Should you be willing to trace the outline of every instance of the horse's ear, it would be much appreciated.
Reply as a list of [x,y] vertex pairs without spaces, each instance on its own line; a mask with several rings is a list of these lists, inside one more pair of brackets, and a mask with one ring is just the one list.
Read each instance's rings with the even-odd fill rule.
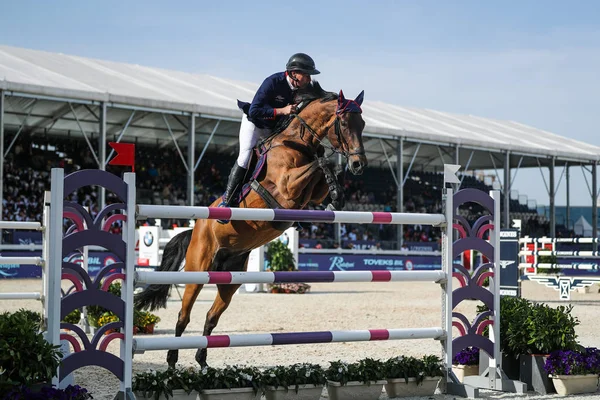
[[364,99],[364,90],[356,97],[355,102],[361,106]]
[[346,99],[345,98],[342,90],[341,89],[338,97],[338,104],[342,104],[344,103]]

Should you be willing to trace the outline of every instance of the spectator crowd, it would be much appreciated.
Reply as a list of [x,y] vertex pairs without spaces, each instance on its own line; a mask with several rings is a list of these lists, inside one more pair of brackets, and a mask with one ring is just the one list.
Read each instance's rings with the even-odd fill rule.
[[[44,191],[50,189],[50,168],[59,167],[64,168],[66,174],[80,169],[97,168],[96,160],[85,141],[66,138],[42,137],[33,136],[20,139],[4,161],[4,191],[2,201],[2,219],[6,221],[42,221]],[[177,205],[187,205],[186,183],[187,172],[177,152],[170,146],[136,146],[136,176],[138,203]],[[397,191],[395,183],[388,169],[369,167],[362,176],[357,176],[347,173],[344,178],[345,210],[397,212]],[[372,248],[396,249],[397,227],[392,225],[342,224],[338,225],[315,223],[304,227],[300,234],[301,238],[317,242],[319,247],[337,247],[341,243],[348,248],[356,247],[356,243],[368,242]],[[417,213],[442,213],[441,194],[444,174],[419,171],[416,165],[404,185],[404,212]],[[211,153],[207,151],[195,174],[194,205],[209,205],[224,192],[227,176],[236,154]],[[523,235],[549,235],[549,222],[518,202],[511,200],[511,212],[517,212],[528,216],[523,227]],[[441,234],[439,228],[417,225],[404,225],[402,235],[406,242],[439,242]],[[89,208],[93,217],[99,212],[99,188],[89,187],[71,195],[71,200]],[[487,191],[492,189],[482,181],[465,174],[461,188],[472,187]],[[174,225],[185,226],[189,221],[162,221],[163,227],[168,228]],[[128,169],[109,165],[107,170],[119,175]],[[571,233],[558,228],[559,233],[565,237]],[[115,199],[107,193],[107,205]],[[118,222],[111,228],[117,231],[121,228]],[[325,206],[311,205],[318,209]]]

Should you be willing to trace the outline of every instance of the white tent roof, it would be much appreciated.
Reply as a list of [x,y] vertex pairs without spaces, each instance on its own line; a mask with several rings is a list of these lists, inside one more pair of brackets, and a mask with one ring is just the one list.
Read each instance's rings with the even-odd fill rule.
[[[0,89],[22,93],[31,93],[56,97],[83,99],[197,113],[221,117],[240,118],[241,114],[237,107],[236,99],[250,100],[259,84],[232,80],[201,74],[196,74],[86,58],[82,57],[4,46],[0,46]],[[467,115],[460,115],[425,109],[410,108],[376,101],[365,100],[363,107],[366,133],[405,137],[442,143],[456,144],[487,149],[508,150],[518,153],[584,161],[595,161],[600,159],[600,147],[570,139],[512,121],[502,121]]]

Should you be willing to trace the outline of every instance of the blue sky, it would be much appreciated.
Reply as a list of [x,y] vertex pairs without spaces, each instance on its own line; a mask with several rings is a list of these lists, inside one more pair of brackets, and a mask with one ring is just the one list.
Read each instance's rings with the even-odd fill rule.
[[[207,73],[228,78],[259,82],[271,72],[282,69],[289,55],[297,51],[311,53],[322,73],[318,80],[331,91],[341,88],[350,97],[364,89],[366,98],[402,105],[512,120],[600,146],[598,114],[600,107],[600,1],[378,1],[371,4],[364,1],[226,1],[216,2],[194,1],[165,2],[104,1],[100,2],[60,1],[49,2],[0,0],[0,43],[9,45],[192,72]],[[519,171],[513,188],[542,204],[548,204],[540,170]],[[579,168],[572,171],[572,205],[591,205],[588,190]],[[557,204],[565,204],[564,178],[557,194]]]

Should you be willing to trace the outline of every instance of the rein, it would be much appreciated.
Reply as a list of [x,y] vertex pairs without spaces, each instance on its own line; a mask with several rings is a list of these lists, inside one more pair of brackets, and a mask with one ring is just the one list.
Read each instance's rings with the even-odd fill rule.
[[316,131],[301,117],[297,114],[292,114],[292,116],[298,119],[301,124],[303,129],[300,136],[303,141],[303,136],[304,130],[308,130],[308,131],[316,140],[322,146],[332,151],[326,158],[328,158],[335,153],[339,154],[347,158],[353,155],[357,155],[364,154],[364,151],[359,151],[351,153],[343,149],[344,144],[348,149],[348,145],[342,135],[341,128],[341,123],[338,114],[332,123],[325,128],[325,133],[334,126],[336,136],[339,143],[341,144],[342,150],[337,149],[324,143],[319,137]]

